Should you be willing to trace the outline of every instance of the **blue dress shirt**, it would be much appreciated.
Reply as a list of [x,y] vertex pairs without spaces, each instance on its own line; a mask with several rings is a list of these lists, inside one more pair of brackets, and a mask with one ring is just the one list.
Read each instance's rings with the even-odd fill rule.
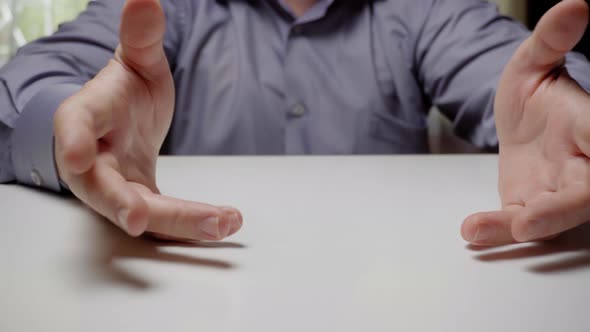
[[[435,105],[453,122],[456,133],[482,149],[497,149],[493,115],[493,101],[500,74],[512,54],[529,33],[521,24],[500,15],[493,4],[479,0],[321,0],[302,17],[296,18],[281,0],[161,0],[168,21],[164,47],[175,79],[177,95],[174,119],[162,153],[187,155],[236,154],[376,154],[428,152],[426,118],[431,105]],[[57,106],[105,66],[117,46],[120,15],[124,0],[96,0],[74,21],[62,25],[56,34],[26,45],[0,72],[0,181],[13,181],[60,190],[53,158],[52,118]],[[590,66],[582,55],[571,53],[566,63],[573,77],[585,87],[590,87]]]

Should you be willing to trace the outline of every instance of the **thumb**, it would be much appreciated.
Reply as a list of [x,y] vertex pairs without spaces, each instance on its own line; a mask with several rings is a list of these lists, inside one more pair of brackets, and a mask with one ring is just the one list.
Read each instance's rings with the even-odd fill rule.
[[545,75],[555,67],[562,65],[566,53],[572,50],[581,39],[588,24],[589,10],[588,6],[584,0],[564,0],[555,6],[543,16],[531,36],[523,45],[519,50],[513,60],[513,64],[517,67],[519,73],[527,75],[534,73],[539,73]]
[[117,53],[123,63],[135,71],[143,78],[149,81],[156,82],[163,77],[169,74],[169,68],[163,47],[163,42],[166,26],[165,16],[158,0],[127,0],[122,15],[120,30],[120,44]]

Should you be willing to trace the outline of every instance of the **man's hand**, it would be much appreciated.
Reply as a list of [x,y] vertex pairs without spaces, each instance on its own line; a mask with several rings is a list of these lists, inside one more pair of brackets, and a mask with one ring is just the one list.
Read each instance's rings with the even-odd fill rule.
[[165,18],[158,0],[128,0],[123,12],[120,30],[120,44],[112,61],[77,94],[65,101],[55,115],[55,155],[59,174],[74,194],[89,206],[133,236],[138,236],[147,231],[161,237],[192,240],[219,240],[238,231],[242,224],[242,216],[237,209],[218,207],[162,196],[157,188],[155,176],[156,163],[159,152],[172,121],[175,95],[173,78],[163,48],[163,41],[165,30]]
[[590,220],[590,95],[570,78],[563,66],[565,54],[579,42],[588,23],[589,9],[584,0],[564,0],[544,16],[530,38],[523,43],[505,69],[496,95],[495,106],[496,123],[500,142],[499,172],[499,188],[502,204],[502,211],[478,213],[467,218],[462,226],[462,235],[468,241],[476,245],[497,245],[546,239],[578,226]]

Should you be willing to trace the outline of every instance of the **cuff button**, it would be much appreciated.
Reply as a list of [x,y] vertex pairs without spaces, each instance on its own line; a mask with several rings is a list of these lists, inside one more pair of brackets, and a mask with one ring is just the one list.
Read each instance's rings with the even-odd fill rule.
[[31,179],[34,185],[39,186],[39,187],[43,185],[43,180],[41,176],[37,170],[32,170],[30,174]]

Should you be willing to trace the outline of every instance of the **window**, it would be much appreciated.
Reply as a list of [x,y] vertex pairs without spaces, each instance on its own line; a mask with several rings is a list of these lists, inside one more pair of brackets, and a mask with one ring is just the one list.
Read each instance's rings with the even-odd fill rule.
[[73,19],[86,5],[89,0],[0,0],[0,64],[6,62],[11,55],[15,52],[17,48],[23,45],[27,42],[49,34],[53,32],[61,22]]

